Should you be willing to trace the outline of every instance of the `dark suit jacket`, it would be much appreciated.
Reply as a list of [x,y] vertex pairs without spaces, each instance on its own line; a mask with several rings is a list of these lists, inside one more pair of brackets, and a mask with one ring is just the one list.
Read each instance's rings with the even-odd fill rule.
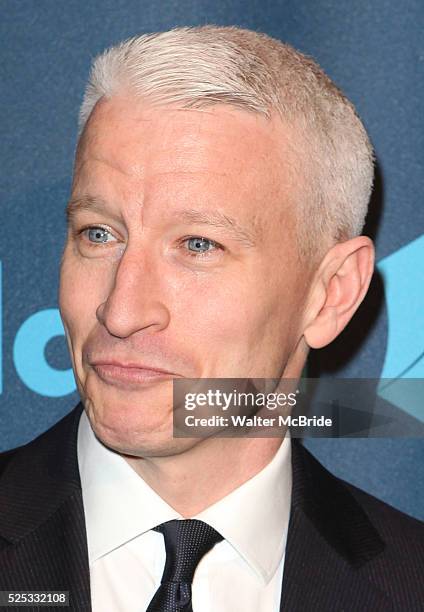
[[[394,611],[409,612],[424,610],[424,525],[330,474],[298,441],[293,440],[292,451],[293,473],[293,494],[282,589],[281,610],[291,612],[326,611],[363,612]],[[81,409],[81,405],[45,433],[25,446],[1,455],[0,498],[0,590],[70,590],[71,611],[91,611],[89,572],[85,524],[77,459],[77,430]]]

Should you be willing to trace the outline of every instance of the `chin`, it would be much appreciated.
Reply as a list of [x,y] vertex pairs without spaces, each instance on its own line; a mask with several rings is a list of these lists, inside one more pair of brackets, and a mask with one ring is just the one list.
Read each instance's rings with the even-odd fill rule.
[[172,414],[172,405],[162,401],[156,396],[154,400],[147,398],[143,399],[129,396],[125,397],[120,394],[110,392],[105,398],[104,395],[87,394],[83,402],[94,433],[105,445],[116,450],[130,449],[150,439],[165,436],[169,438],[172,434],[173,423]]
[[102,423],[96,423],[93,429],[98,439],[108,448],[120,454],[128,457],[139,458],[165,457],[181,454],[196,444],[199,440],[179,439],[172,438],[172,425],[165,430],[141,431],[128,430],[128,428],[121,428]]
[[162,418],[147,418],[146,414],[141,415],[139,410],[135,416],[125,412],[113,410],[103,405],[98,410],[92,402],[88,402],[87,414],[96,437],[108,448],[122,455],[136,458],[163,457],[178,455],[190,449],[199,442],[199,438],[173,438],[173,429],[172,412],[166,416],[162,411]]

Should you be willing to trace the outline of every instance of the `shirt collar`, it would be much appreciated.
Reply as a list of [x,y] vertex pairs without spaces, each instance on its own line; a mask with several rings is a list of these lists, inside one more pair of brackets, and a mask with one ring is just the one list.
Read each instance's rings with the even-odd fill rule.
[[[89,563],[93,563],[101,557],[159,524],[174,519],[182,519],[181,515],[170,506],[137,474],[120,455],[104,446],[95,436],[86,415],[83,410],[78,429],[78,459],[87,532]],[[226,496],[193,518],[201,519],[215,528],[241,556],[265,583],[269,582],[278,567],[285,550],[290,509],[292,481],[290,437],[288,433],[270,463],[256,475]]]
[[128,464],[120,455],[103,445],[94,434],[85,411],[83,411],[79,424],[78,437],[78,459],[86,524],[89,560],[90,564],[106,554],[161,523],[182,517],[161,498]]
[[274,574],[285,551],[291,501],[292,479],[290,434],[288,432],[270,463],[253,477],[225,497],[203,511],[196,517],[211,525],[230,543],[261,578],[267,584]]

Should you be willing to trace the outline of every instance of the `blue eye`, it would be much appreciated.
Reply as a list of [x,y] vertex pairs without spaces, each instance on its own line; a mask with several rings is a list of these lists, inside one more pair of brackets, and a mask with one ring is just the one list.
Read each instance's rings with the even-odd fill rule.
[[211,250],[211,249],[216,247],[216,243],[213,241],[206,238],[200,237],[194,237],[187,239],[188,247],[190,251],[197,254],[197,253],[201,254]]
[[107,229],[100,227],[93,227],[86,230],[89,241],[95,243],[99,244],[109,242],[111,237],[113,240],[114,238],[111,233]]

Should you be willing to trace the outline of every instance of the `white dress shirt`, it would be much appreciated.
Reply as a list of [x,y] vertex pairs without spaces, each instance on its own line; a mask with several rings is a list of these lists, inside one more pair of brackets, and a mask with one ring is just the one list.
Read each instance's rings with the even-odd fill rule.
[[[120,455],[106,448],[94,435],[85,412],[82,412],[78,434],[78,458],[87,531],[92,605],[93,612],[144,612],[160,584],[166,558],[163,535],[151,529],[164,521],[183,518],[170,506],[138,475]],[[192,602],[194,612],[279,612],[292,483],[290,437],[286,436],[271,462],[257,474],[225,497],[194,517],[214,527],[224,537],[198,564],[192,586]]]

